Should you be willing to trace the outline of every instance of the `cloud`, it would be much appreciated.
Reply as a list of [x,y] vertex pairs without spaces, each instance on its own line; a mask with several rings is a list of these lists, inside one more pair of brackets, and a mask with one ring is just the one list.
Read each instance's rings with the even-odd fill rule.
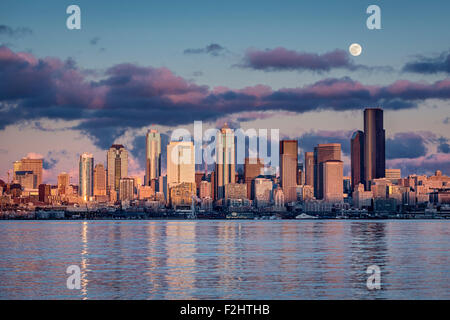
[[221,54],[225,53],[226,51],[225,47],[222,46],[216,43],[212,43],[203,48],[193,48],[185,49],[183,53],[186,54],[208,54],[212,56],[218,56]]
[[442,153],[446,153],[446,154],[450,153],[450,147],[448,139],[444,137],[440,137],[438,140],[438,144],[437,151]]
[[54,58],[46,58],[40,59],[28,53],[14,52],[4,46],[0,46],[0,130],[6,126],[22,122],[41,119],[79,121],[73,128],[89,135],[99,147],[106,148],[129,128],[140,128],[153,124],[168,126],[192,124],[194,120],[213,121],[234,114],[243,113],[243,117],[251,115],[262,115],[267,111],[302,113],[311,111],[330,110],[338,111],[361,110],[366,107],[382,107],[387,110],[395,110],[415,108],[421,101],[432,98],[446,100],[450,98],[450,78],[430,83],[400,80],[388,85],[366,85],[348,78],[330,78],[297,88],[284,88],[276,90],[264,85],[257,85],[240,89],[230,89],[226,87],[211,88],[177,76],[167,68],[145,67],[129,63],[115,65],[107,69],[99,80],[94,80],[75,64],[73,59],[61,60]]
[[39,154],[40,153],[29,152],[25,157],[25,158],[34,159],[42,159],[44,158],[43,155]]
[[9,26],[5,25],[0,25],[0,36],[4,36],[17,39],[17,38],[21,38],[25,36],[30,35],[33,33],[31,29],[26,27],[19,27],[14,29]]
[[88,42],[92,45],[97,45],[100,40],[100,37],[95,37],[93,38]]
[[340,143],[342,152],[345,155],[350,155],[350,141],[352,134],[355,130],[333,131],[320,130],[316,131],[312,131],[305,133],[298,138],[299,143],[299,147],[305,152],[312,152],[318,144],[335,143]]
[[450,74],[450,50],[441,54],[437,57],[420,57],[415,61],[407,63],[403,68],[403,71],[417,73],[426,74],[445,73]]
[[406,176],[410,174],[428,175],[432,175],[436,170],[440,170],[446,175],[450,175],[450,154],[438,153],[411,159],[395,159],[387,160],[387,168],[399,168],[402,172],[402,176]]
[[448,117],[444,119],[443,122],[445,124],[449,124],[450,122],[450,117]]
[[425,144],[426,140],[424,137],[417,133],[411,132],[405,132],[401,133],[397,133],[391,138],[386,139],[386,158],[389,159],[407,158],[409,159],[421,157],[427,155],[427,149]]
[[322,54],[300,52],[286,49],[282,47],[276,47],[278,48],[265,50],[249,49],[245,54],[243,67],[259,70],[271,71],[290,70],[295,70],[324,71],[328,71],[334,68],[338,68],[355,69],[356,67],[351,61],[349,55],[346,51],[336,49],[336,50]]

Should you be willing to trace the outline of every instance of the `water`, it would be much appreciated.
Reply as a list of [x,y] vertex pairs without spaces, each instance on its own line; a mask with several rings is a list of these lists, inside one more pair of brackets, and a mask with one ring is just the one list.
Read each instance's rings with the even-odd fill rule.
[[[346,221],[332,220],[310,221],[157,221],[0,221],[0,299],[376,299],[450,299],[450,221],[406,221],[402,220],[380,221]],[[369,291],[366,286],[366,268],[372,264],[381,267],[381,290]],[[69,290],[66,285],[68,265],[78,265],[81,269],[81,290]]]

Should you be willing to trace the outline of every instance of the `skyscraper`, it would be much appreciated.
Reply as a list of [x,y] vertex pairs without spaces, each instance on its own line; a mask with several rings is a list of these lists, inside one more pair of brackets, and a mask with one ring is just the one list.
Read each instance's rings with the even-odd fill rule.
[[94,196],[106,196],[107,194],[107,183],[106,185],[107,177],[105,168],[103,164],[99,163],[99,164],[95,165],[94,172]]
[[234,132],[225,124],[223,128],[218,132],[216,139],[216,158],[215,181],[215,192],[214,192],[216,199],[223,199],[225,195],[225,185],[235,182],[235,147]]
[[65,195],[66,193],[66,191],[70,184],[70,177],[68,173],[64,172],[63,172],[58,175],[57,180],[58,194],[61,195]]
[[39,184],[42,184],[43,159],[36,159],[24,158],[19,161],[14,161],[14,173],[13,171],[14,180],[20,180],[17,173],[17,172],[21,173],[18,175],[24,175],[23,173],[27,171],[29,175],[31,174],[36,176],[31,179],[27,179],[33,182],[31,183],[27,183],[27,188],[38,189]]
[[167,146],[167,183],[168,189],[175,185],[185,182],[195,184],[195,158],[194,145],[192,142],[172,141]]
[[130,201],[134,199],[134,194],[135,180],[132,178],[127,177],[125,178],[121,178],[119,181],[119,200],[124,201]]
[[120,179],[128,176],[128,153],[124,146],[117,144],[113,144],[110,148],[107,153],[107,160],[108,182],[108,188],[111,190],[119,191],[119,185]]
[[383,178],[385,175],[385,131],[383,127],[383,110],[379,108],[369,108],[364,110],[364,174],[366,189],[370,189],[370,182],[372,179]]
[[314,186],[314,153],[312,152],[305,152],[305,184],[307,185]]
[[297,169],[298,163],[298,140],[281,140],[280,143],[280,171],[281,185],[285,198],[285,202],[291,202],[296,201],[297,197],[296,193],[297,179],[298,173]]
[[88,201],[89,197],[93,196],[93,169],[94,159],[92,154],[84,153],[80,156],[79,167],[79,194],[84,201]]
[[314,194],[317,199],[323,199],[323,178],[322,173],[323,173],[320,169],[320,163],[331,160],[341,160],[341,145],[337,143],[331,143],[329,144],[320,144],[314,148]]
[[328,160],[319,164],[322,180],[322,185],[321,189],[323,193],[323,199],[328,202],[332,202],[334,203],[343,201],[343,162],[338,160]]
[[151,179],[158,179],[161,174],[161,137],[157,130],[151,129],[153,130],[149,130],[146,136],[146,176],[145,185],[150,185]]
[[351,138],[351,180],[352,190],[356,190],[356,189],[360,183],[364,183],[364,133],[361,131],[355,131]]
[[262,174],[262,171],[264,167],[264,159],[258,158],[245,158],[244,165],[244,181],[247,185],[247,198],[250,200],[254,200],[254,189],[252,186],[255,178]]

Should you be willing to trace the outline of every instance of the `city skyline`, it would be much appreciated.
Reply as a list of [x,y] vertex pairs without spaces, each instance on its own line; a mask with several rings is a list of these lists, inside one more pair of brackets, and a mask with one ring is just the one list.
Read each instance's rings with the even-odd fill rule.
[[[173,130],[182,126],[191,131],[193,120],[202,120],[204,128],[219,128],[226,122],[233,128],[279,128],[281,140],[299,140],[300,158],[318,144],[341,143],[345,174],[350,176],[350,137],[355,130],[363,130],[359,116],[364,108],[384,108],[386,135],[386,168],[401,168],[403,173],[432,174],[437,168],[450,175],[449,114],[450,84],[448,64],[449,52],[444,13],[450,4],[434,1],[437,5],[419,6],[412,1],[379,1],[383,12],[383,28],[375,31],[366,28],[366,5],[355,0],[327,5],[325,10],[319,3],[288,1],[281,6],[268,0],[258,9],[249,4],[238,4],[242,14],[234,14],[236,2],[221,4],[218,11],[197,3],[177,5],[142,3],[139,12],[124,16],[123,4],[80,1],[83,18],[82,30],[68,30],[63,22],[66,16],[64,4],[52,1],[41,4],[27,4],[30,10],[23,10],[16,2],[7,0],[0,4],[0,80],[7,85],[0,87],[0,179],[5,180],[11,163],[28,155],[44,157],[43,181],[55,184],[58,172],[68,172],[75,182],[78,176],[73,161],[84,152],[92,153],[96,159],[103,159],[103,151],[113,144],[123,144],[129,152],[129,175],[145,176],[146,166],[146,133],[152,129],[159,131],[162,144],[166,144]],[[405,25],[391,17],[403,14],[405,6],[411,19],[428,23]],[[348,46],[355,42],[362,44],[362,54],[356,57],[349,55]],[[104,27],[111,18],[122,22],[115,28]],[[265,23],[273,18],[269,11],[281,16],[276,25]],[[233,27],[222,17],[233,14]],[[161,165],[166,166],[165,150],[161,150]],[[331,32],[304,32],[311,29]]]

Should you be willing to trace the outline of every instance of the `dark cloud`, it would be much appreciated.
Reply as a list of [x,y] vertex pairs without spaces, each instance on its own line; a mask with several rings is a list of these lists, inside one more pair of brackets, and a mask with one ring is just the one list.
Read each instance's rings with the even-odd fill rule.
[[53,58],[39,59],[28,53],[16,53],[4,46],[0,46],[0,129],[11,124],[42,119],[79,120],[80,122],[74,129],[80,130],[92,137],[98,146],[106,148],[129,128],[140,128],[153,124],[172,126],[191,124],[194,120],[215,121],[229,115],[247,112],[247,115],[269,111],[279,112],[284,111],[299,113],[324,110],[347,111],[380,106],[388,110],[415,108],[419,102],[429,98],[450,99],[450,79],[427,83],[401,80],[385,86],[365,85],[349,78],[327,79],[302,87],[274,90],[267,86],[259,85],[236,90],[223,87],[212,89],[177,76],[167,68],[144,67],[131,64],[119,64],[108,69],[102,75],[102,80],[94,81],[71,59],[64,61]]
[[445,73],[450,74],[450,51],[441,54],[437,57],[430,58],[428,57],[420,57],[415,61],[407,63],[403,68],[403,71],[410,72],[425,74]]
[[45,157],[43,159],[43,168],[47,170],[49,170],[55,167],[57,163],[61,160],[61,158],[67,155],[67,150],[60,150],[58,151],[49,151]]
[[448,117],[444,119],[443,122],[445,124],[449,124],[450,122],[450,117]]
[[437,151],[442,153],[446,153],[446,154],[450,153],[450,147],[448,139],[444,137],[440,137],[438,140],[438,144]]
[[93,38],[88,42],[92,45],[97,45],[99,43],[100,39],[100,37],[95,37]]
[[226,48],[216,43],[212,43],[203,48],[193,48],[185,49],[183,53],[186,54],[208,54],[212,56],[218,56],[226,52]]
[[247,50],[242,63],[234,66],[244,68],[248,68],[256,70],[271,71],[290,71],[294,70],[301,71],[327,72],[333,69],[344,69],[352,71],[359,70],[363,70],[367,72],[377,71],[390,72],[394,69],[387,66],[371,66],[357,65],[353,63],[348,52],[339,49],[321,54],[295,51],[286,49],[282,47],[273,49],[268,49],[264,50],[252,49]]
[[4,36],[12,38],[21,38],[25,36],[30,35],[33,33],[31,29],[26,27],[23,27],[13,28],[9,26],[4,25],[0,25],[0,36]]
[[386,158],[389,159],[407,158],[409,159],[416,158],[427,155],[426,140],[424,137],[419,134],[411,132],[405,132],[403,133],[397,133],[391,138],[386,139]]
[[247,50],[242,67],[252,68],[252,69],[269,71],[292,70],[328,71],[334,68],[338,68],[355,69],[356,67],[351,61],[348,53],[343,50],[336,50],[322,54],[299,52],[293,50],[289,50],[282,47],[277,47],[279,48],[262,50],[251,49]]

